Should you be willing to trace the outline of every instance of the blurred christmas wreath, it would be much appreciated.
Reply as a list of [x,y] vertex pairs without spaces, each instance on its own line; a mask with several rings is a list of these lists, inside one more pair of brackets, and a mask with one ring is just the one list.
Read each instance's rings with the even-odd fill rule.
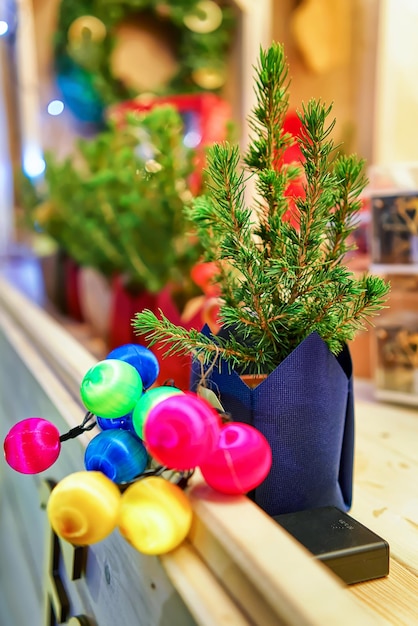
[[[99,122],[106,107],[110,104],[136,96],[149,89],[142,89],[117,75],[112,59],[120,38],[117,32],[123,24],[145,24],[144,29],[151,20],[154,28],[169,36],[177,62],[168,77],[152,91],[157,95],[202,91],[216,91],[224,85],[226,74],[226,55],[230,40],[234,17],[231,8],[218,1],[205,0],[61,0],[54,46],[55,68],[58,86],[68,107],[82,121]],[[143,67],[147,60],[132,57],[128,65]]]

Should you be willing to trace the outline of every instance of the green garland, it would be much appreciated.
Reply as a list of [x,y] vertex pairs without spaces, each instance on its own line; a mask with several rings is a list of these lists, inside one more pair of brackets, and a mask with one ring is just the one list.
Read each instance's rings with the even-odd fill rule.
[[[178,49],[179,69],[169,85],[159,91],[156,95],[216,90],[209,88],[204,89],[192,78],[201,70],[225,72],[226,56],[231,36],[234,19],[233,11],[218,0],[214,3],[220,8],[222,16],[220,25],[209,33],[196,32],[187,27],[188,18],[193,15],[202,20],[205,16],[201,9],[204,4],[199,0],[61,0],[54,45],[55,59],[55,68],[58,75],[65,75],[78,70],[91,79],[91,85],[105,106],[139,95],[112,75],[110,59],[115,45],[115,27],[123,20],[146,11],[158,19],[170,22],[178,32]],[[106,28],[104,37],[99,40],[86,36],[78,46],[72,46],[68,39],[68,32],[74,21],[83,16],[92,16],[99,19]],[[131,63],[137,63],[138,59],[133,59]]]

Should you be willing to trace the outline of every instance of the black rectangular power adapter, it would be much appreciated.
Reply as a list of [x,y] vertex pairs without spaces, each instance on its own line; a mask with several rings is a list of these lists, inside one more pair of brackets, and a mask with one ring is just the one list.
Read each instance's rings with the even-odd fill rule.
[[347,584],[352,584],[386,576],[389,572],[389,544],[383,539],[354,519],[337,508],[333,507],[322,507],[320,508],[275,516],[273,519],[277,522],[316,557],[326,565]]

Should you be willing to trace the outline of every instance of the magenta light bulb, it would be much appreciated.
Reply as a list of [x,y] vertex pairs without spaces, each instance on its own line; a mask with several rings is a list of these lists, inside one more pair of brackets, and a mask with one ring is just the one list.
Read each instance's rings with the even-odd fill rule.
[[172,469],[185,470],[192,469],[198,466],[210,456],[218,442],[220,430],[220,420],[218,414],[206,401],[191,393],[175,395],[160,402],[151,410],[145,423],[144,432],[144,439],[149,452],[158,462]]
[[7,463],[15,470],[21,473],[28,474],[35,474],[44,471],[54,464],[58,457],[61,449],[60,435],[56,426],[50,422],[42,418],[36,417],[32,417],[23,420],[14,425],[7,435],[4,441],[4,453]]

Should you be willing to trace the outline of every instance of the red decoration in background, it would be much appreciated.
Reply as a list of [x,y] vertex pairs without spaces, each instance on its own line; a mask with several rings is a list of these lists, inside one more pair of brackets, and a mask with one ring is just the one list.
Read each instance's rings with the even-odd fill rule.
[[[301,132],[302,126],[300,119],[296,112],[290,111],[286,116],[283,126],[283,131],[292,135],[295,139],[300,136]],[[286,149],[284,154],[283,161],[285,163],[299,162],[303,160],[302,153],[299,146],[296,141],[293,145]]]
[[[291,223],[296,228],[298,228],[298,210],[294,199],[298,197],[305,197],[305,192],[303,186],[303,175],[301,174],[298,178],[290,182],[288,186],[285,194],[288,198],[289,208],[285,214],[283,219]],[[285,119],[283,127],[284,132],[291,134],[296,139],[300,136],[302,125],[300,120],[296,112],[289,112]],[[281,162],[287,164],[294,163],[299,163],[303,161],[303,155],[296,140],[293,145],[286,149]]]
[[191,269],[191,277],[195,284],[201,288],[204,295],[201,315],[202,319],[202,325],[207,324],[212,332],[217,334],[222,326],[219,321],[220,303],[219,299],[220,293],[220,285],[216,283],[215,278],[218,272],[218,268],[216,262],[199,262]]
[[[121,276],[115,276],[112,281],[112,299],[108,346],[110,351],[121,345],[132,343],[140,343],[147,346],[146,337],[136,334],[132,325],[132,321],[137,313],[147,308],[157,315],[160,309],[171,322],[188,330],[192,328],[199,330],[204,326],[203,313],[205,300],[202,295],[200,304],[196,299],[197,305],[196,309],[189,318],[185,318],[178,309],[172,296],[171,290],[168,286],[158,294],[154,294],[144,291],[135,294],[126,289]],[[191,365],[191,356],[172,355],[167,357],[162,357],[164,346],[158,343],[150,348],[160,362],[160,372],[156,383],[160,385],[169,379],[174,379],[176,387],[185,390],[189,388]]]
[[217,264],[214,262],[201,262],[195,264],[192,269],[190,274],[194,283],[201,288],[203,293],[208,297],[220,296],[220,287],[215,281],[215,277],[218,273]]
[[112,290],[112,300],[110,316],[110,323],[108,345],[110,351],[122,345],[130,343],[144,343],[142,339],[135,334],[132,325],[132,321],[137,313],[145,309],[156,311],[157,296],[146,291],[142,291],[137,293],[131,292],[125,286],[121,276],[117,275],[112,280],[111,288]]
[[213,93],[184,94],[146,99],[129,100],[113,107],[110,112],[111,118],[122,122],[128,112],[146,112],[159,105],[170,104],[174,106],[184,118],[186,132],[185,141],[189,132],[197,133],[190,140],[197,151],[195,163],[195,170],[191,176],[189,182],[192,193],[197,194],[201,188],[202,170],[205,164],[205,147],[215,142],[225,141],[227,134],[227,126],[231,119],[231,109],[229,103]]
[[[162,356],[166,347],[162,344],[157,343],[151,348],[159,361],[160,367],[158,382],[161,386],[167,379],[173,379],[176,387],[183,390],[188,390],[190,385],[191,366],[192,360],[191,355],[171,355],[164,357]],[[156,316],[160,308],[166,317],[173,323],[188,330],[192,328],[200,331],[204,323],[202,316],[203,307],[199,306],[196,312],[189,318],[185,319],[180,312],[174,301],[170,288],[166,287],[157,297],[156,310]]]

